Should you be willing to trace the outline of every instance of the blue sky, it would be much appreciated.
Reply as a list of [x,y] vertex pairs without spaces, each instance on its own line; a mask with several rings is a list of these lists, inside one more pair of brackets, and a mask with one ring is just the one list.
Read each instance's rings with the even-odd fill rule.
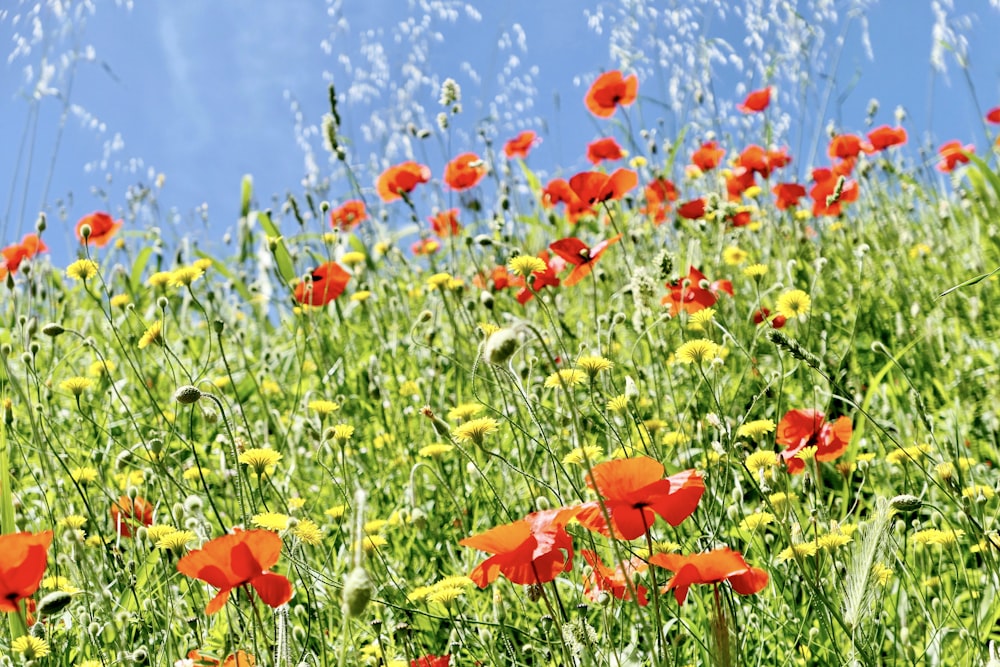
[[[617,67],[608,50],[609,27],[597,36],[582,9],[602,5],[608,17],[616,4],[568,0],[479,2],[480,21],[459,10],[454,22],[437,16],[421,25],[421,11],[403,0],[242,2],[236,0],[139,2],[129,12],[109,1],[99,3],[96,13],[71,22],[43,21],[49,42],[80,50],[91,44],[97,59],[77,66],[68,98],[74,109],[59,134],[62,101],[50,95],[33,104],[24,98],[24,65],[38,66],[45,42],[0,68],[0,94],[5,112],[0,137],[0,196],[4,245],[31,228],[40,207],[51,217],[48,238],[56,264],[72,255],[71,228],[79,216],[103,208],[120,215],[126,187],[150,183],[150,171],[167,177],[157,202],[168,237],[192,232],[210,244],[235,226],[241,175],[253,173],[259,203],[300,190],[307,169],[302,142],[311,142],[320,175],[333,173],[318,139],[308,133],[327,109],[325,88],[331,75],[342,93],[352,84],[358,101],[340,108],[357,162],[365,166],[383,151],[401,149],[381,143],[366,144],[362,128],[372,113],[386,115],[410,78],[426,78],[410,92],[431,119],[438,110],[430,82],[452,76],[463,85],[465,109],[449,151],[481,150],[472,128],[493,102],[507,113],[496,122],[499,143],[523,128],[535,129],[545,140],[531,158],[534,168],[550,173],[583,169],[585,144],[610,130],[588,115],[581,102],[587,81],[598,71]],[[845,130],[862,131],[867,101],[876,96],[882,104],[877,123],[892,123],[895,106],[904,105],[912,143],[956,138],[985,147],[984,129],[970,89],[975,91],[982,110],[1000,104],[999,11],[984,0],[956,0],[955,14],[977,13],[963,33],[968,41],[973,89],[950,55],[947,80],[930,67],[933,15],[930,2],[883,0],[866,11],[874,59],[869,61],[861,44],[858,18],[840,22],[846,42],[835,68],[836,80],[824,117]],[[759,85],[751,72],[722,67],[712,86],[717,97],[729,105],[741,99],[744,87]],[[642,121],[651,126],[671,91],[654,76],[642,82]],[[729,42],[739,55],[745,33],[737,15],[698,28]],[[818,121],[819,93],[794,115],[795,131]],[[384,87],[378,98],[362,100],[364,89],[347,74],[349,67]],[[385,74],[364,63],[363,53],[380,45]],[[449,150],[436,147],[424,156],[437,176]],[[414,51],[406,34],[427,42],[417,66],[405,68]],[[0,18],[0,38],[8,39],[25,25],[12,26],[10,14]],[[664,112],[664,134],[676,129],[677,119]],[[26,155],[25,135],[35,142],[29,170]],[[518,48],[516,24],[522,25],[526,51]],[[398,82],[396,89],[385,88],[385,76]],[[530,106],[512,112],[520,100],[530,100]],[[400,27],[411,14],[417,18],[404,31]],[[797,156],[799,173],[805,173],[804,156]],[[195,209],[207,203],[207,221]],[[347,194],[334,183],[332,197]],[[302,115],[297,133],[295,111]]]

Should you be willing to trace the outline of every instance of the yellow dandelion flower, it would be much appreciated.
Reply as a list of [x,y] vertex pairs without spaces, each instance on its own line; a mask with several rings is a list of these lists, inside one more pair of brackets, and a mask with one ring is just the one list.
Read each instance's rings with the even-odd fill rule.
[[582,465],[587,461],[594,462],[599,460],[603,453],[602,448],[594,445],[586,445],[588,446],[575,448],[563,457],[562,462],[565,465]]
[[547,269],[545,261],[538,257],[527,255],[519,255],[510,259],[507,265],[510,271],[526,279],[535,272],[541,272]]
[[449,290],[456,291],[462,288],[465,284],[464,279],[452,277],[445,285]]
[[739,530],[747,532],[755,532],[762,527],[771,524],[775,519],[774,515],[768,512],[756,512],[745,517],[739,525]]
[[293,528],[291,532],[296,537],[307,544],[314,546],[322,544],[323,533],[319,526],[313,521],[309,519],[301,519]]
[[347,509],[346,505],[338,505],[330,508],[324,511],[325,515],[331,518],[336,519],[343,517]]
[[389,522],[385,519],[374,519],[365,523],[363,527],[364,534],[372,534],[377,533],[387,526]]
[[198,259],[193,262],[193,267],[198,269],[204,272],[211,268],[213,264],[213,260],[207,257],[203,257]]
[[351,439],[355,431],[355,426],[343,423],[339,423],[333,427],[333,435],[334,439],[341,442],[345,442]]
[[795,219],[800,221],[809,220],[812,216],[811,211],[807,209],[797,209],[794,215]]
[[471,441],[480,447],[485,436],[493,433],[499,430],[499,424],[495,419],[487,417],[471,420],[455,428],[453,432],[453,437],[460,442],[466,442]]
[[487,338],[494,333],[500,330],[501,327],[495,324],[487,322],[482,322],[477,325],[480,330],[484,335]]
[[[388,540],[380,535],[369,535],[364,538],[361,543],[361,546],[366,553],[369,553],[385,546],[388,544]],[[356,541],[352,546],[352,550],[357,547]]]
[[364,253],[356,251],[350,251],[343,254],[340,259],[340,262],[346,266],[351,267],[361,264],[365,261],[365,257]]
[[59,386],[64,391],[71,392],[74,396],[79,397],[87,390],[94,386],[94,380],[82,377],[73,377],[62,381]]
[[73,262],[66,268],[66,275],[70,278],[76,280],[85,281],[97,275],[99,270],[97,263],[92,260],[82,259]]
[[399,394],[403,397],[418,397],[422,394],[418,382],[410,380],[407,380],[400,385]]
[[390,515],[388,519],[388,526],[394,527],[402,525],[409,522],[410,518],[409,510],[404,508],[400,510],[394,510]]
[[123,308],[133,301],[128,294],[118,294],[114,295],[110,298],[110,305],[115,308]]
[[960,538],[964,536],[965,532],[959,529],[940,530],[940,534],[936,543],[945,546],[950,546],[956,544]]
[[465,421],[475,416],[483,411],[483,405],[476,403],[462,403],[450,410],[447,414],[448,421]]
[[756,263],[748,266],[743,269],[743,275],[754,280],[758,280],[767,274],[770,268],[765,264]]
[[426,599],[431,602],[435,602],[447,605],[453,602],[467,591],[461,587],[442,587],[435,585],[431,591],[427,594]]
[[147,284],[151,287],[163,287],[168,285],[172,278],[173,272],[171,271],[159,271],[152,274],[147,280]]
[[265,379],[260,384],[260,392],[264,395],[274,395],[282,393],[282,387],[276,382],[269,379]]
[[158,538],[155,542],[156,548],[173,552],[179,554],[186,550],[187,546],[198,538],[194,532],[186,530],[174,530]]
[[661,444],[667,447],[677,447],[686,444],[690,441],[690,437],[685,433],[681,431],[666,431],[660,437]]
[[763,450],[759,450],[746,457],[745,464],[748,470],[755,475],[764,468],[772,469],[778,465],[778,457],[773,451]]
[[849,543],[852,541],[852,536],[837,532],[831,532],[818,537],[816,541],[820,548],[832,551]]
[[308,409],[316,412],[322,416],[337,411],[340,407],[338,403],[327,400],[312,400],[307,404]]
[[745,423],[738,427],[736,433],[737,437],[744,437],[750,439],[755,439],[774,431],[776,426],[772,419],[763,419],[761,420],[755,420]]
[[270,473],[281,459],[282,455],[278,452],[272,449],[260,448],[251,448],[240,454],[238,458],[239,462],[245,464],[259,476]]
[[711,323],[716,313],[716,310],[712,308],[705,308],[692,314],[691,314],[688,320],[688,328],[695,331],[705,331],[707,326]]
[[98,476],[98,472],[95,468],[88,466],[81,467],[77,467],[70,470],[70,476],[76,484],[85,485],[90,484],[96,480]]
[[390,433],[384,433],[376,436],[373,441],[373,445],[375,449],[379,450],[387,446],[391,446],[395,441],[395,436]]
[[875,459],[876,455],[875,453],[867,452],[865,453],[858,453],[856,457],[856,463],[869,463]]
[[929,444],[918,444],[913,446],[902,448],[898,448],[886,455],[886,460],[891,463],[898,464],[909,462],[917,463],[927,456],[933,449]]
[[[630,167],[634,170],[640,169],[648,164],[648,162],[646,158],[640,155],[630,158],[629,163]],[[622,151],[623,155],[627,155],[629,151]]]
[[797,558],[814,556],[817,552],[818,548],[816,542],[804,542],[795,544],[781,551],[777,556],[777,560],[782,561],[788,561]]
[[789,319],[805,316],[810,311],[811,300],[810,296],[802,290],[795,289],[781,294],[778,298],[775,307],[776,311],[781,315]]
[[407,600],[413,602],[422,600],[426,598],[428,594],[434,590],[433,586],[419,586],[407,594]]
[[657,432],[667,428],[668,424],[665,420],[657,418],[651,418],[643,421],[643,426],[651,435],[655,435]]
[[162,321],[156,321],[145,330],[138,342],[138,348],[143,349],[153,344],[162,345]]
[[355,302],[363,302],[368,300],[372,296],[372,292],[368,290],[359,290],[350,296],[350,301]]
[[31,635],[22,635],[12,641],[10,647],[13,652],[21,654],[26,662],[44,657],[50,654],[50,649],[48,643],[43,639],[35,637]]
[[188,481],[200,480],[202,476],[208,481],[214,474],[213,470],[201,468],[198,466],[193,466],[185,469],[182,473],[182,478]]
[[93,377],[100,377],[111,374],[115,370],[116,366],[113,362],[108,360],[102,361],[99,360],[92,363],[88,366],[87,375]]
[[71,594],[81,593],[81,589],[73,585],[67,577],[59,575],[51,575],[45,577],[41,580],[40,585],[43,589],[50,590],[57,590]]
[[296,496],[287,499],[287,505],[290,511],[295,511],[300,509],[306,504],[306,500],[300,496]]
[[77,530],[83,527],[86,523],[87,520],[85,516],[75,515],[69,515],[59,520],[58,524],[66,527],[72,530]]
[[139,486],[143,484],[145,480],[145,473],[141,470],[134,470],[132,471],[119,473],[114,475],[114,478],[121,489],[126,489],[130,486]]
[[772,507],[773,507],[777,510],[781,510],[786,504],[797,501],[797,496],[794,494],[790,494],[783,492],[777,492],[770,495],[768,499]]
[[927,243],[918,243],[912,247],[911,247],[908,253],[911,259],[915,259],[929,255],[932,251],[932,249]]
[[544,382],[544,387],[550,388],[573,387],[583,382],[588,376],[581,370],[573,368],[574,369],[562,369],[549,375]]
[[469,577],[465,575],[454,575],[452,576],[444,577],[433,585],[432,588],[472,588],[477,584]]
[[704,361],[708,361],[717,356],[720,347],[715,343],[706,339],[690,340],[685,343],[677,350],[676,355],[677,360],[682,363],[701,365]]
[[912,538],[915,543],[923,545],[930,544],[936,544],[940,543],[942,531],[938,529],[930,528],[932,529],[925,529],[917,532],[912,535]]
[[614,366],[613,362],[601,356],[584,355],[578,358],[575,364],[576,368],[585,372],[592,379],[599,373],[610,369]]
[[265,512],[254,515],[251,519],[252,525],[268,530],[276,532],[284,530],[288,527],[290,517],[286,514],[275,512]]
[[196,280],[204,275],[204,271],[198,268],[193,267],[182,267],[177,269],[172,272],[168,281],[168,285],[172,287],[188,287]]
[[622,394],[612,398],[607,401],[606,407],[608,411],[613,412],[623,413],[627,411],[629,403],[629,399],[626,395]]
[[454,449],[453,445],[442,443],[434,443],[421,447],[418,451],[419,456],[427,458],[435,458],[441,456],[450,452]]
[[451,281],[452,277],[449,273],[441,272],[431,276],[426,280],[426,284],[433,289],[445,286]]
[[146,527],[146,537],[151,543],[156,544],[160,538],[171,533],[179,531],[176,527],[168,525],[157,524]]
[[749,255],[749,253],[735,246],[728,246],[723,251],[722,256],[724,263],[730,266],[737,266],[743,263]]
[[891,578],[893,574],[893,570],[881,562],[877,562],[872,565],[872,574],[876,581],[878,581],[880,585],[885,586]]
[[995,495],[995,490],[991,486],[980,484],[974,484],[962,490],[962,497],[975,501],[978,500],[991,500]]
[[671,541],[658,540],[653,542],[653,553],[675,553],[681,551],[681,546],[679,543]]

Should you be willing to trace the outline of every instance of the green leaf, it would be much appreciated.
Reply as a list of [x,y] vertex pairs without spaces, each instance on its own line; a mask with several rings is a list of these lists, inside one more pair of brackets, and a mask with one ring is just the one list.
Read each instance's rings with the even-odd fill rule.
[[153,252],[153,247],[145,247],[138,255],[133,264],[132,270],[129,276],[129,289],[133,295],[137,294],[142,285],[142,275],[146,267]]
[[969,279],[950,288],[939,294],[937,298],[941,298],[959,289],[976,284],[996,274],[1000,273],[1000,267],[998,267],[990,272]]
[[273,252],[279,274],[286,285],[290,285],[296,277],[295,271],[291,257],[277,226],[271,219],[268,213],[264,211],[256,211],[251,213],[251,223],[253,217],[256,217],[265,233],[271,239],[277,239]]
[[253,191],[253,177],[249,173],[243,176],[241,184],[241,217],[245,217],[249,215],[251,202]]

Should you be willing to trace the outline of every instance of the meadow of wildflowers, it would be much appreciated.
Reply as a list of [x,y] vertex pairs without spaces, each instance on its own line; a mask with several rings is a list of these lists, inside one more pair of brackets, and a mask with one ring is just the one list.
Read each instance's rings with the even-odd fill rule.
[[[532,109],[526,99],[471,100],[456,79],[390,81],[359,68],[325,83],[328,107],[322,118],[296,126],[308,172],[269,208],[247,175],[238,193],[239,223],[227,243],[163,238],[156,180],[98,211],[42,210],[3,242],[0,380],[0,652],[3,665],[623,665],[1000,665],[1000,553],[997,276],[1000,272],[1000,97],[977,114],[989,144],[948,136],[921,145],[901,115],[796,121],[796,99],[825,95],[811,74],[830,53],[822,36],[865,9],[863,1],[838,14],[833,2],[745,2],[747,41],[773,37],[767,54],[751,48],[734,94],[716,99],[715,53],[692,24],[726,7],[694,0],[668,12],[650,3],[626,1],[586,11],[594,31],[609,30],[610,60],[604,71],[586,74],[574,103],[591,116],[597,133],[577,142],[579,168],[536,164],[543,132],[522,122]],[[417,64],[433,18],[474,7],[433,1],[412,7],[427,20],[408,23]],[[73,235],[73,258],[57,262],[47,243],[57,226]],[[964,42],[947,19],[950,3],[933,3],[942,13],[939,37],[961,54]],[[395,104],[372,111],[359,129],[344,120],[388,92]],[[87,3],[58,3],[67,26],[94,9]],[[531,84],[510,67],[504,95],[526,93]],[[669,100],[644,92],[653,79],[668,82]],[[2,18],[31,24],[29,9]],[[470,126],[468,108],[490,111]],[[48,73],[42,95],[66,69]],[[377,71],[378,48],[362,50]]]

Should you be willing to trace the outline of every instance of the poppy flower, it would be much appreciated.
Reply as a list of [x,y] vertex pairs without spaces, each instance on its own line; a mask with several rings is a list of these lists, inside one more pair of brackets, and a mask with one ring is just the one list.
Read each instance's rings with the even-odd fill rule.
[[873,145],[863,141],[859,136],[852,134],[836,135],[831,141],[828,148],[829,157],[843,159],[849,159],[856,158],[862,151],[869,153],[873,151]]
[[323,306],[340,296],[349,282],[351,275],[335,262],[328,262],[313,270],[311,274],[311,281],[302,281],[295,287],[294,294],[296,301],[302,304],[314,306]]
[[[110,215],[104,212],[96,212],[80,218],[76,226],[76,236],[81,243],[87,244],[91,244],[97,247],[104,247],[115,233],[123,224],[121,220],[117,221],[113,220]],[[81,232],[84,225],[89,225],[91,230],[89,237],[85,240]]]
[[[809,194],[813,201],[812,213],[814,217],[825,216],[839,216],[842,212],[842,204],[856,201],[859,193],[857,181],[845,180],[838,197],[834,198],[840,178],[843,174],[837,174],[835,169],[820,168],[813,170],[812,174],[815,184],[810,190]],[[849,160],[846,166],[850,166],[853,162]],[[839,167],[843,168],[846,164],[842,163]]]
[[788,447],[781,454],[791,475],[803,472],[806,463],[796,455],[806,446],[816,446],[815,458],[819,461],[828,461],[836,459],[845,452],[850,442],[853,431],[851,419],[843,415],[833,422],[825,422],[823,413],[814,409],[794,409],[786,413],[779,423],[776,430],[776,443]]
[[588,144],[587,153],[587,159],[596,165],[605,160],[610,161],[619,160],[626,156],[621,147],[613,137],[606,137],[594,141]]
[[458,156],[445,165],[444,182],[452,189],[456,191],[463,191],[474,187],[486,175],[487,171],[484,161],[476,154],[469,151]]
[[2,249],[3,264],[0,267],[0,278],[5,278],[8,273],[16,273],[24,259],[31,259],[39,253],[48,251],[48,248],[37,234],[33,233],[29,233],[24,236],[19,244],[13,244]]
[[759,145],[751,144],[737,157],[736,164],[737,167],[742,167],[747,171],[760,173],[765,179],[770,175],[770,165],[768,159],[767,151]]
[[536,144],[537,134],[533,131],[527,130],[520,133],[518,136],[507,141],[504,146],[504,152],[507,158],[511,159],[515,157],[527,158],[529,151]]
[[458,220],[458,209],[453,208],[446,211],[440,211],[435,215],[428,218],[436,235],[441,238],[445,238],[458,235],[463,227]]
[[512,287],[523,287],[516,296],[518,302],[523,305],[532,299],[536,293],[547,286],[558,287],[561,283],[558,274],[566,267],[566,261],[557,255],[550,255],[546,249],[537,256],[545,262],[546,268],[540,271],[534,271],[531,278],[532,282],[530,290],[524,279],[518,276],[511,277],[509,284]]
[[778,183],[771,189],[776,198],[776,205],[779,210],[785,210],[797,206],[799,200],[807,194],[805,187],[795,183]]
[[363,221],[368,219],[368,215],[363,201],[359,200],[349,200],[336,209],[331,210],[330,215],[331,226],[335,229],[339,229],[345,231],[349,231],[355,228]]
[[613,115],[618,106],[630,106],[637,98],[638,80],[634,74],[624,78],[619,70],[612,70],[601,75],[593,82],[584,99],[586,107],[595,115],[603,118],[607,118]]
[[647,204],[640,212],[644,214],[652,216],[654,222],[658,224],[663,222],[666,218],[666,214],[670,209],[670,203],[678,200],[678,192],[673,182],[663,177],[659,177],[650,182],[644,189],[644,193]]
[[941,160],[937,166],[938,170],[945,172],[952,172],[958,164],[965,164],[969,162],[968,154],[974,152],[974,147],[970,145],[963,146],[959,141],[951,141],[942,145],[939,149]]
[[619,234],[611,238],[600,242],[591,249],[579,239],[574,237],[561,239],[550,244],[549,248],[556,254],[574,267],[570,275],[564,279],[563,284],[568,287],[574,285],[591,273],[593,266],[606,249],[620,240],[623,235]]
[[706,553],[684,555],[673,553],[656,553],[649,558],[650,563],[670,570],[676,574],[665,585],[664,592],[673,589],[676,601],[679,605],[684,603],[689,587],[694,584],[717,584],[727,580],[739,595],[749,595],[759,592],[765,588],[769,579],[768,573],[761,569],[749,566],[740,553],[725,547]]
[[619,600],[632,600],[632,591],[635,590],[638,606],[644,606],[648,605],[647,588],[634,582],[635,575],[646,570],[647,565],[640,557],[634,557],[615,568],[607,567],[595,552],[588,550],[581,550],[580,554],[591,567],[593,571],[585,576],[584,587],[584,594],[592,601],[598,601],[601,592],[607,592]]
[[754,324],[759,325],[767,321],[773,329],[781,329],[787,322],[787,318],[780,314],[775,314],[772,319],[770,309],[763,307],[754,312],[752,317]]
[[736,167],[726,179],[726,187],[729,201],[738,201],[746,190],[755,185],[755,171],[742,167]]
[[708,171],[717,167],[720,163],[725,154],[725,149],[718,147],[717,141],[709,141],[702,144],[692,155],[692,163],[702,171]]
[[721,291],[733,296],[733,288],[730,280],[720,280],[709,283],[706,277],[696,267],[690,266],[687,276],[667,285],[671,292],[661,300],[663,304],[671,303],[671,316],[675,316],[682,311],[692,313],[713,306],[716,302]]
[[904,144],[907,140],[907,133],[903,127],[892,128],[886,125],[883,125],[869,132],[867,136],[871,147],[871,152],[875,152],[884,150],[892,146]]
[[563,527],[573,518],[579,507],[548,510],[529,514],[525,519],[493,528],[483,533],[465,538],[459,544],[495,555],[475,567],[469,576],[480,588],[484,588],[501,574],[513,583],[522,585],[547,583],[572,566],[573,550],[572,539]]
[[124,495],[111,505],[110,513],[113,523],[117,528],[119,535],[123,537],[133,537],[132,530],[141,526],[148,526],[152,524],[153,518],[153,505],[143,498],[137,496],[134,500]]
[[660,462],[646,456],[638,456],[633,458],[614,460],[598,464],[592,468],[587,484],[602,496],[604,509],[598,501],[583,503],[576,518],[582,526],[608,536],[612,535],[604,516],[606,509],[615,537],[629,541],[644,535],[654,523],[657,514],[673,526],[677,526],[693,512],[705,490],[704,483],[699,473],[691,469],[663,479],[664,467]]
[[621,168],[609,175],[599,172],[590,171],[579,173],[570,178],[568,185],[581,201],[591,206],[605,201],[618,199],[637,186],[638,180],[636,172],[628,169]]
[[0,535],[0,553],[4,554],[0,562],[0,612],[20,613],[19,602],[23,599],[30,598],[38,589],[47,565],[48,550],[54,533],[50,530],[35,534],[26,532]]
[[749,93],[743,103],[735,105],[738,110],[745,114],[762,112],[769,106],[771,93],[770,87],[766,87]]
[[253,588],[264,603],[272,607],[277,607],[289,601],[292,595],[291,583],[285,576],[267,571],[279,561],[282,544],[281,538],[275,533],[262,529],[238,531],[212,540],[204,544],[202,548],[189,552],[176,563],[178,571],[190,577],[201,580],[220,590],[206,606],[205,613],[211,615],[222,609],[228,600],[233,589],[247,585]]
[[791,163],[792,158],[787,151],[787,147],[783,147],[779,149],[768,149],[766,152],[766,160],[770,171],[784,167]]
[[687,201],[678,206],[677,211],[678,215],[684,218],[695,220],[704,217],[706,210],[706,202],[704,198],[699,198],[693,200]]
[[492,270],[488,279],[483,274],[479,273],[473,277],[473,285],[480,289],[490,289],[497,291],[505,289],[511,285],[511,279],[513,278],[505,266],[499,265]]
[[429,182],[432,174],[427,166],[411,161],[407,161],[387,168],[378,178],[376,185],[378,193],[383,202],[389,202],[403,198],[402,194],[412,192],[418,184]]
[[449,667],[450,659],[450,653],[439,657],[433,654],[429,654],[417,659],[411,660],[410,665],[412,667]]
[[987,112],[985,119],[990,123],[996,124],[1000,124],[1000,107],[995,107]]

